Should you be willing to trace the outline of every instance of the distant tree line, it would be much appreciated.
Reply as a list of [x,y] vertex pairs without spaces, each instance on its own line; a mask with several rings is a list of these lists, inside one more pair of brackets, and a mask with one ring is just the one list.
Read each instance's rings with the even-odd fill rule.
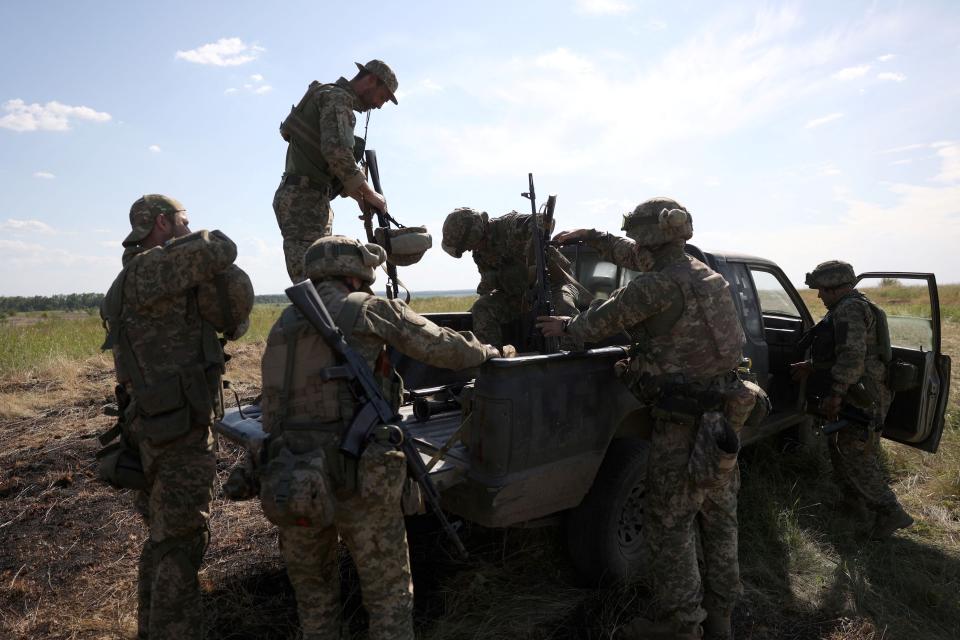
[[[60,294],[52,296],[28,296],[0,297],[0,315],[8,315],[19,312],[74,311],[98,308],[104,298],[104,293],[75,293],[73,294]],[[284,294],[255,295],[255,302],[259,304],[266,304],[287,303],[287,298]]]

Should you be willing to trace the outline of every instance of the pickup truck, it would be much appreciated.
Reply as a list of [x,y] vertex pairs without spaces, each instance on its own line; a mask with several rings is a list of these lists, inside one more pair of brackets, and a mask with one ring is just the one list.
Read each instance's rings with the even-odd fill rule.
[[[415,441],[425,461],[432,460],[431,476],[441,494],[444,509],[466,520],[488,527],[536,526],[555,523],[564,527],[572,562],[585,581],[595,583],[627,579],[642,570],[644,493],[650,421],[640,402],[615,378],[614,363],[628,356],[628,336],[620,334],[579,352],[521,355],[512,359],[493,359],[474,371],[456,372],[434,368],[395,352],[393,362],[403,377],[410,402],[401,409],[402,425]],[[805,393],[789,376],[789,364],[805,359],[799,341],[815,322],[797,291],[777,265],[766,259],[732,253],[704,252],[689,243],[686,252],[709,265],[728,281],[747,341],[744,352],[758,381],[771,398],[772,410],[762,424],[741,433],[744,445],[791,427],[811,431],[811,418],[804,412]],[[918,316],[903,315],[896,306],[886,309],[895,359],[914,365],[915,379],[901,386],[888,415],[882,436],[922,450],[936,452],[944,425],[951,361],[941,353],[940,317],[935,276],[931,273],[861,273],[857,287],[877,302],[870,289],[896,280],[902,285],[924,287],[930,300]],[[597,297],[605,297],[637,274],[599,259],[595,251],[579,246],[563,248],[579,281]],[[460,331],[472,328],[469,312],[427,314],[434,322]],[[243,414],[234,409],[225,414],[219,432],[243,422],[256,429],[257,407],[244,407]]]

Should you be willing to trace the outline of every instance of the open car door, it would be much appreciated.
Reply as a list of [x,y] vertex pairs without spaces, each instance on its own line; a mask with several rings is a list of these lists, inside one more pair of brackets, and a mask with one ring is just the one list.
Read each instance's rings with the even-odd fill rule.
[[915,368],[899,366],[899,374],[907,372],[912,375],[898,375],[894,399],[886,418],[882,435],[887,438],[929,452],[936,452],[941,438],[950,385],[951,359],[941,353],[941,323],[938,292],[935,274],[925,273],[869,272],[858,276],[857,288],[886,313],[893,354],[893,362],[907,363]]

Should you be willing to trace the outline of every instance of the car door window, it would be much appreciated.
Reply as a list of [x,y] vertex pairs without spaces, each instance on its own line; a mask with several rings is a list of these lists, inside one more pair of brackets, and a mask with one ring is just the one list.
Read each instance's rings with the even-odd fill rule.
[[857,284],[857,288],[886,313],[889,332],[892,346],[921,351],[935,351],[934,339],[935,335],[933,317],[927,283],[925,280],[903,279],[888,277],[865,277]]
[[754,269],[752,273],[758,296],[761,310],[764,315],[770,314],[800,319],[801,315],[799,309],[776,276],[770,272]]

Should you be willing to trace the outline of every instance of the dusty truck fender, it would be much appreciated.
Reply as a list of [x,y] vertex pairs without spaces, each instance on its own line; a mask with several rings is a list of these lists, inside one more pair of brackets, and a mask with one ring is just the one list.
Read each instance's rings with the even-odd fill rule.
[[491,360],[483,366],[477,378],[472,423],[465,439],[471,462],[464,481],[443,492],[444,507],[461,516],[488,527],[505,527],[540,518],[577,506],[588,492],[614,436],[625,420],[639,409],[639,401],[617,380],[613,364],[627,355],[625,347],[609,347],[574,353],[562,353]]

